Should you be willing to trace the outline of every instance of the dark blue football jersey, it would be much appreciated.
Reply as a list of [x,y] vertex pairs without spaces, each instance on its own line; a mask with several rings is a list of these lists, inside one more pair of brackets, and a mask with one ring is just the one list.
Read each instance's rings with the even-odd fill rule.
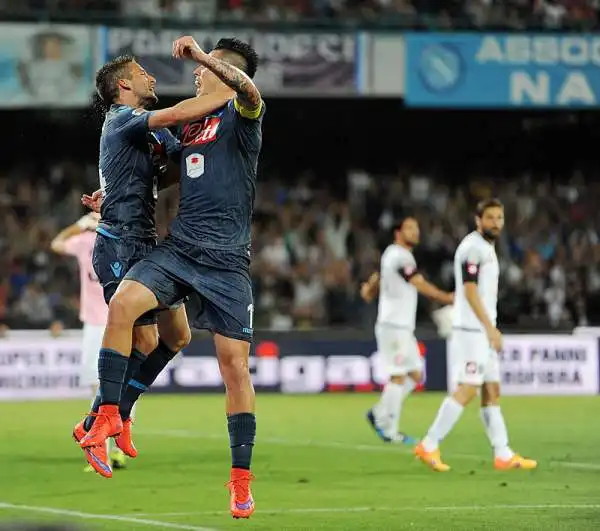
[[126,234],[142,238],[156,237],[155,210],[158,193],[158,180],[157,176],[160,166],[166,163],[166,157],[178,155],[180,148],[178,140],[166,129],[151,132],[148,127],[149,112],[123,105],[112,105],[105,118],[100,139],[99,172],[101,187],[104,193],[99,229],[115,236]]
[[262,142],[262,122],[264,114],[264,102],[257,118],[245,118],[236,103],[232,102],[202,119],[184,126],[180,135],[182,147],[179,211],[169,230],[176,237],[198,246],[217,249],[230,249],[248,247],[251,239],[251,222],[255,193],[258,158]]

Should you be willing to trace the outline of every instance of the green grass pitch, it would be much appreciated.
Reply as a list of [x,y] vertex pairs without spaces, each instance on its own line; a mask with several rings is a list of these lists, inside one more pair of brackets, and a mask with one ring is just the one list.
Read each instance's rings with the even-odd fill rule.
[[[35,520],[66,522],[86,530],[127,531],[182,529],[191,531],[214,530],[458,530],[564,530],[583,531],[600,529],[600,397],[509,397],[502,402],[513,449],[540,462],[538,471],[494,472],[490,449],[474,403],[466,412],[458,426],[442,446],[443,457],[454,469],[446,474],[434,474],[413,458],[409,448],[382,444],[371,431],[363,417],[366,410],[376,399],[375,395],[339,394],[311,396],[258,395],[258,436],[254,454],[256,514],[248,521],[234,521],[227,515],[228,499],[224,484],[228,478],[229,449],[221,395],[147,396],[140,402],[135,438],[140,454],[124,471],[116,471],[111,481],[83,472],[84,456],[69,437],[72,426],[88,408],[84,401],[11,403],[0,403],[0,521]],[[423,394],[408,398],[403,411],[403,429],[414,436],[421,436],[433,419],[443,395]]]

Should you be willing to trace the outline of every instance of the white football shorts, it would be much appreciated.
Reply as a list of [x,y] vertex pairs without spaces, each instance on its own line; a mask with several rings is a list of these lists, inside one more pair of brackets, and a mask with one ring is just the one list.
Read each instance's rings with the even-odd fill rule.
[[451,380],[456,383],[480,386],[485,382],[500,382],[499,354],[490,347],[486,334],[482,331],[470,331],[458,329],[453,329],[448,345],[448,360],[451,365],[452,375]]
[[375,332],[378,352],[384,364],[389,376],[402,376],[412,372],[422,372],[424,367],[424,363],[420,353],[417,341],[412,330],[383,325],[376,325]]

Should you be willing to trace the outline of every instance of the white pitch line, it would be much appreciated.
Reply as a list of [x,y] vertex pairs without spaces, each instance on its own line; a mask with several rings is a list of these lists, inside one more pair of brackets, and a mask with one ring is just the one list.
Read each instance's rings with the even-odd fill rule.
[[[295,440],[279,438],[260,438],[259,443],[301,447],[309,447],[331,449],[339,449],[355,451],[386,452],[409,452],[406,446],[386,445],[349,444],[344,442],[328,441]],[[228,440],[223,435],[198,432],[186,430],[163,430],[159,431],[149,430],[138,430],[137,433],[151,435],[179,438],[192,438],[216,440]],[[600,470],[600,463],[570,462],[572,461],[549,460],[548,464],[584,470]],[[480,455],[456,453],[450,453],[451,458],[455,458],[473,460],[481,460],[485,459],[485,455]]]
[[187,531],[217,531],[216,529],[186,525],[147,519],[122,515],[103,514],[94,514],[55,508],[14,504],[10,503],[0,502],[0,509],[12,510],[22,512],[51,514],[68,517],[95,520],[108,520],[162,528],[163,529],[175,529]]
[[[529,505],[519,504],[514,505],[506,504],[490,505],[450,506],[413,506],[405,507],[401,506],[395,507],[359,507],[313,508],[281,508],[275,509],[259,508],[259,514],[282,514],[343,513],[366,512],[446,512],[474,511],[493,510],[542,510],[565,509],[600,509],[600,504],[533,504]],[[219,515],[228,514],[224,511],[198,511],[196,512],[145,513],[138,514],[138,516],[166,516],[200,516]]]

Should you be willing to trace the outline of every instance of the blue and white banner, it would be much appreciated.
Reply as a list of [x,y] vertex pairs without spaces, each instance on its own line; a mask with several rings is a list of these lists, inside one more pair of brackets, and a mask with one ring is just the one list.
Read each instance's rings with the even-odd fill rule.
[[439,33],[407,33],[406,38],[406,105],[416,107],[471,108],[597,108],[600,101],[600,36],[589,34],[563,34]]

